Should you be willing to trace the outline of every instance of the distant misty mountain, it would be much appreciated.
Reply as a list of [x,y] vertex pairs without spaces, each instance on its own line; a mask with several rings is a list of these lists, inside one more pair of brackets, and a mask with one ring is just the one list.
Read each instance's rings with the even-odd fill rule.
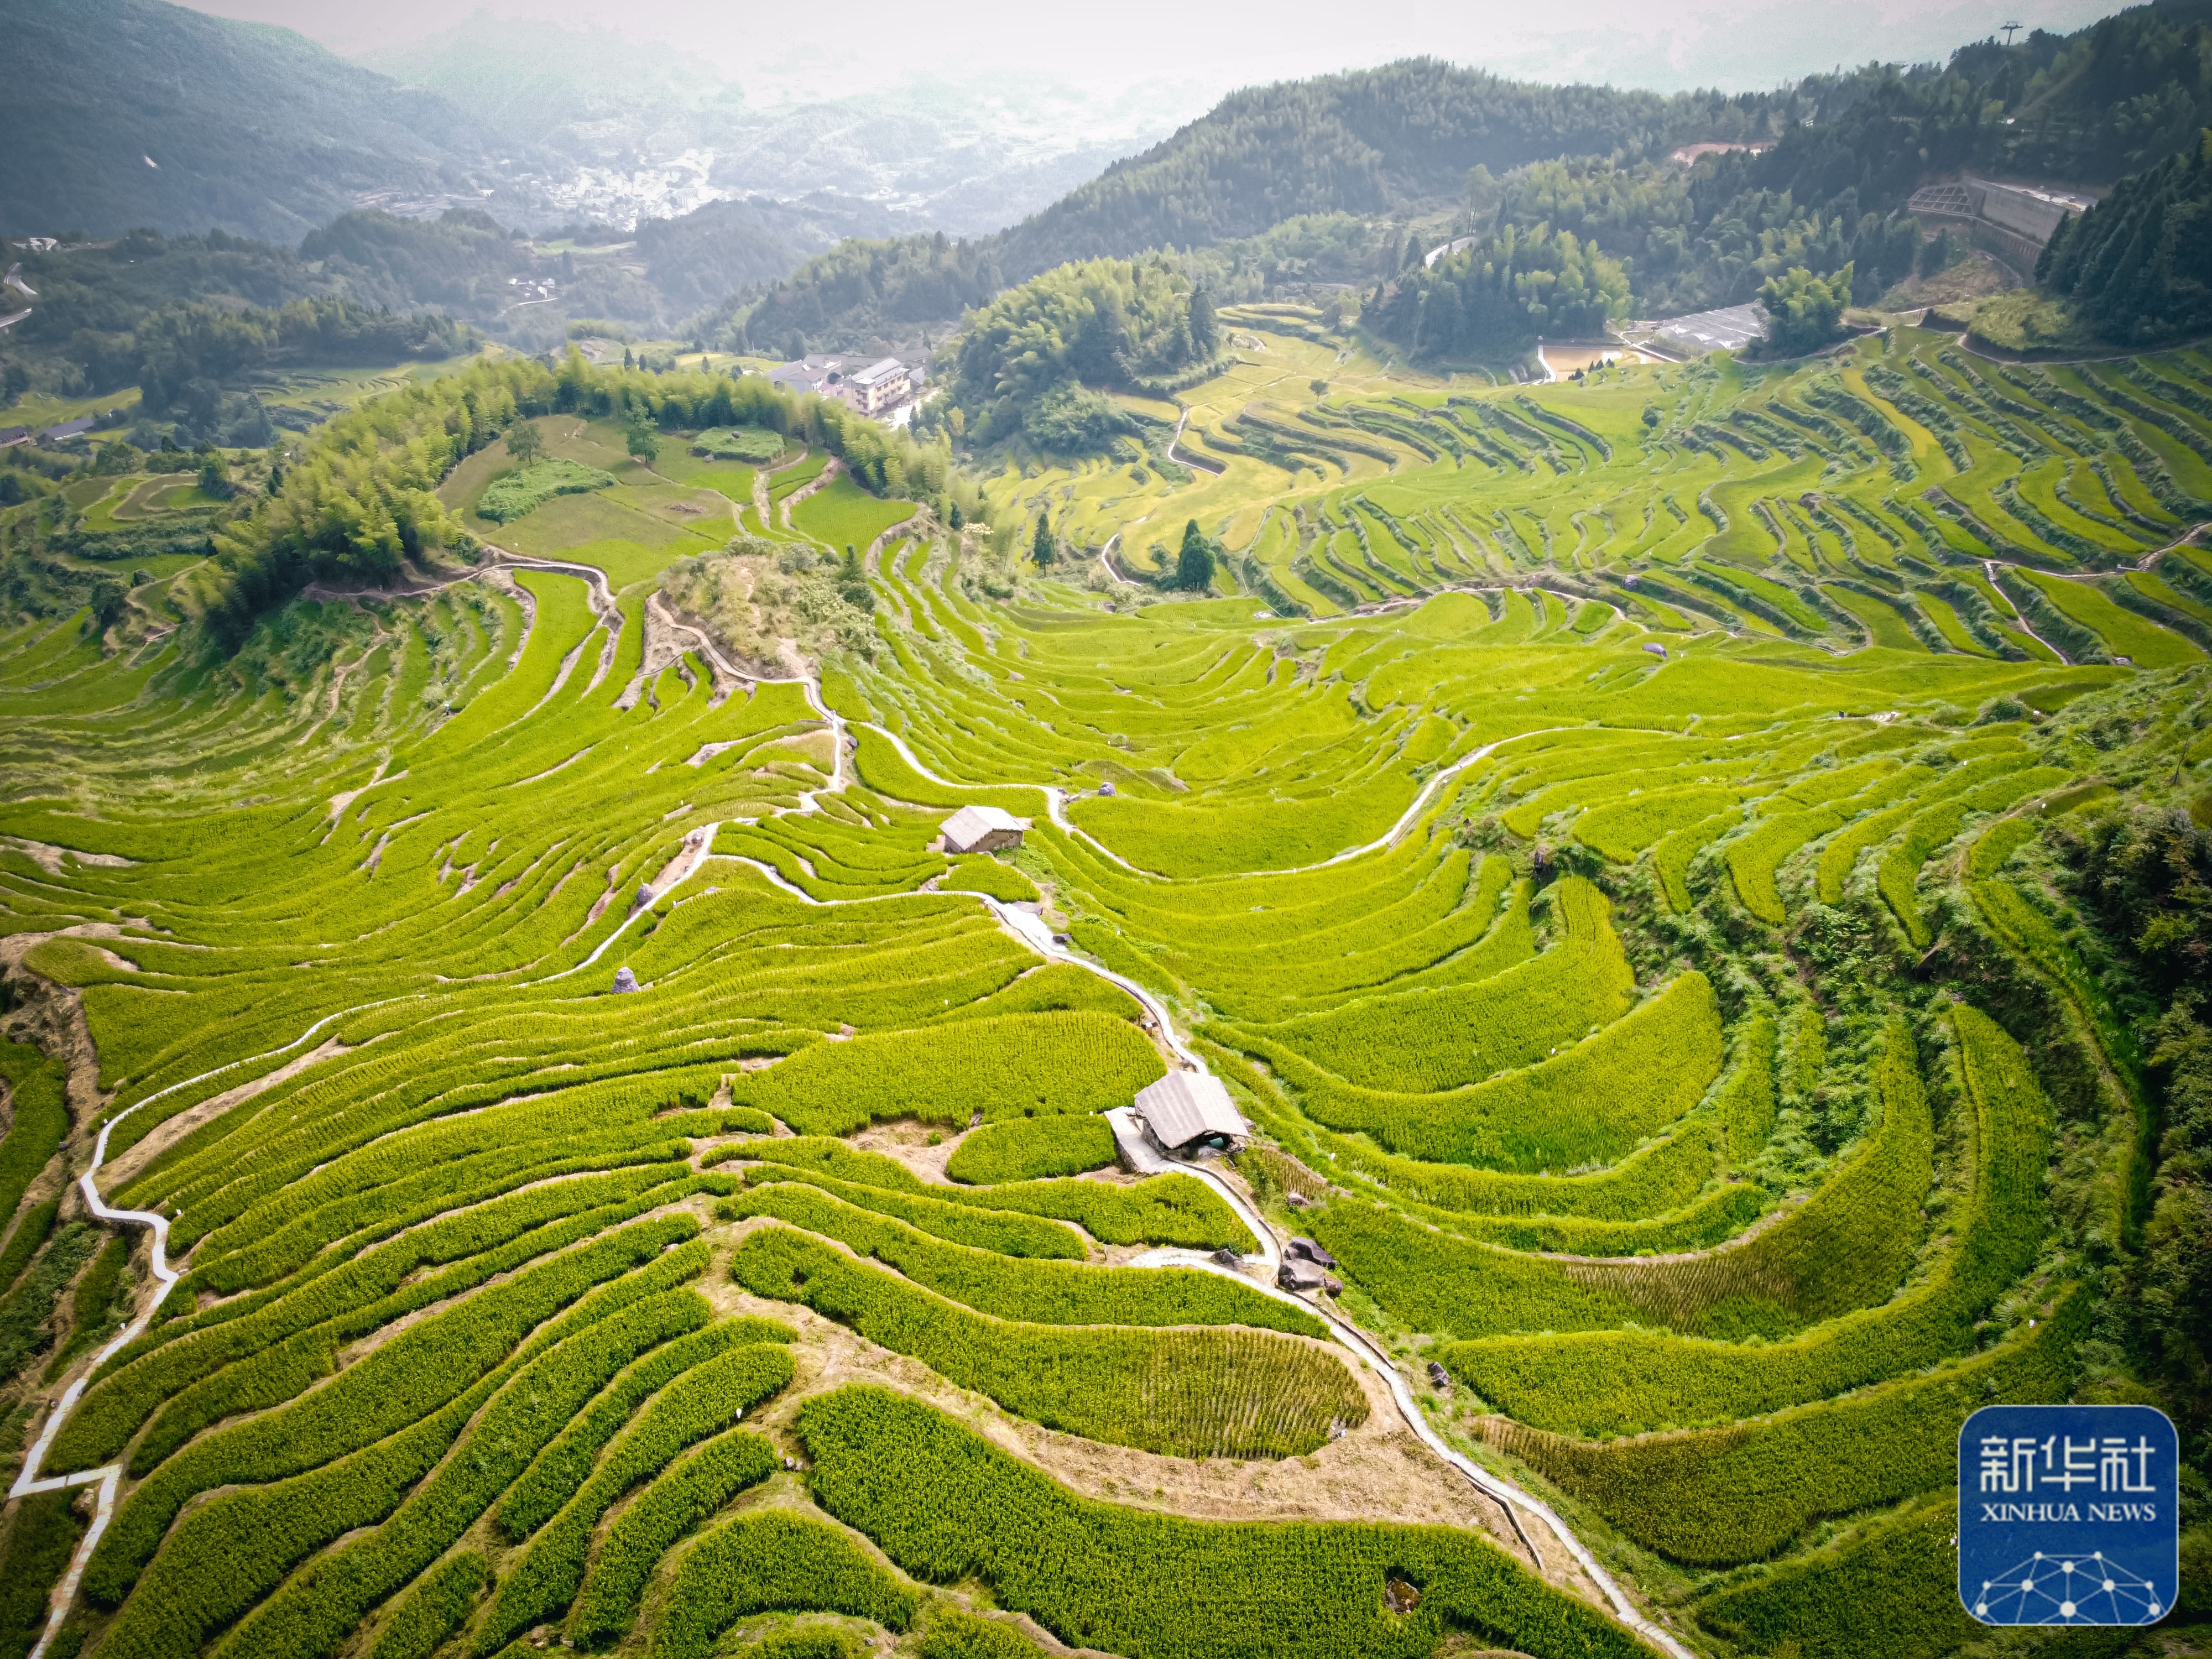
[[14,234],[82,228],[99,236],[143,225],[175,233],[216,228],[270,240],[292,241],[371,193],[463,202],[496,187],[496,161],[508,142],[444,97],[404,88],[285,29],[227,21],[156,0],[0,0],[0,231]]
[[[799,72],[775,78],[750,100],[710,65],[665,47],[640,45],[614,33],[505,21],[480,11],[433,38],[362,55],[362,64],[472,111],[490,128],[562,156],[575,171],[543,180],[556,211],[626,227],[636,218],[686,211],[710,195],[819,198],[822,192],[871,202],[896,216],[884,228],[987,234],[1040,210],[1109,164],[1164,137],[1208,100],[1195,83],[1155,83],[1110,96],[1088,94],[1064,83],[1000,76],[919,77],[889,86],[853,91],[833,73]],[[509,216],[530,216],[519,203]]]

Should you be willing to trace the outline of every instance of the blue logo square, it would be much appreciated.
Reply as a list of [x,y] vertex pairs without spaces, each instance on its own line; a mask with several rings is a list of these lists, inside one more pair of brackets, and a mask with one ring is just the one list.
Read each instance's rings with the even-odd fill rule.
[[2142,1626],[2158,1621],[2172,1605],[2179,1581],[2179,1448],[2175,1428],[2161,1411],[2137,1405],[1988,1406],[1971,1415],[1959,1437],[1959,1595],[1968,1613],[1990,1625]]

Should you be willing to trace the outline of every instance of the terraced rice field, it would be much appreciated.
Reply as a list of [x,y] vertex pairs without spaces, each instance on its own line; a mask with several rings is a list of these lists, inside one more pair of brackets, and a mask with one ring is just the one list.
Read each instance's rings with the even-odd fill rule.
[[[1904,331],[1809,369],[1612,368],[1581,386],[1308,386],[1327,350],[1289,336],[1188,401],[1221,475],[1007,474],[990,485],[1002,514],[1047,503],[1079,546],[1118,535],[1130,569],[1194,516],[1235,556],[1215,596],[1138,604],[1093,561],[1035,574],[843,478],[793,500],[824,466],[633,465],[615,429],[570,421],[548,447],[618,480],[484,532],[500,555],[412,598],[302,603],[296,656],[203,659],[183,629],[104,647],[73,618],[11,617],[0,640],[0,893],[11,997],[0,1323],[17,1480],[0,1619],[21,1650],[139,1656],[489,1655],[572,1644],[655,1656],[739,1651],[763,1635],[839,1630],[924,1654],[1431,1655],[1937,1654],[1960,1632],[1902,1618],[1870,1645],[1829,1581],[1863,1569],[1905,1606],[1948,1607],[1942,1526],[1957,1427],[1975,1405],[2071,1395],[2143,1190],[2141,1069],[2072,944],[2048,839],[2118,799],[2185,805],[2205,791],[2212,367],[2199,356],[2021,370]],[[868,557],[874,644],[787,680],[744,679],[651,599],[660,569],[748,526]],[[1104,1114],[1181,1066],[1219,1077],[1254,1132],[1236,1158],[1124,1171]],[[1031,819],[1019,851],[949,860],[937,825],[968,802]],[[1341,1294],[1277,1288],[1291,1237],[1316,1241]],[[496,468],[466,462],[444,492],[465,509]]]

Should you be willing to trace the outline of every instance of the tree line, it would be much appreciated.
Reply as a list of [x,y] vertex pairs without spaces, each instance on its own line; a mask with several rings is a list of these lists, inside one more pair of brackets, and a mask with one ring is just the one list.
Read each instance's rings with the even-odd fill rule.
[[1170,260],[1158,258],[1137,261],[1097,259],[1054,269],[1003,294],[971,315],[951,355],[950,383],[944,398],[930,405],[926,429],[942,429],[981,447],[1022,438],[1043,453],[1083,453],[1110,447],[1115,437],[1133,431],[1135,422],[1094,389],[1116,387],[1163,392],[1184,374],[1206,372],[1220,353],[1220,332],[1212,298]]
[[887,428],[831,399],[790,393],[763,378],[594,368],[573,349],[556,367],[530,360],[480,361],[460,373],[403,387],[337,417],[319,430],[298,462],[278,476],[249,514],[226,524],[212,535],[220,574],[202,623],[217,647],[234,652],[263,613],[288,601],[313,580],[365,587],[390,585],[410,561],[447,549],[469,555],[474,538],[434,494],[455,465],[514,432],[513,456],[526,465],[537,452],[517,423],[557,412],[616,421],[646,433],[736,426],[763,427],[828,449],[863,486],[882,494],[928,503],[950,524],[988,517],[975,481],[955,471],[945,447]]
[[2212,129],[2204,129],[2195,146],[2123,181],[2109,196],[2080,216],[2063,221],[2038,261],[2038,284],[2069,301],[2076,317],[2112,341],[2143,343],[2212,330]]

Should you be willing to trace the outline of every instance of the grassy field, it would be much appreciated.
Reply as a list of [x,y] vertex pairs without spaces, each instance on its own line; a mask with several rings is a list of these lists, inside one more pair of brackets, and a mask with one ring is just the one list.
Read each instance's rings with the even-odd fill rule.
[[[663,443],[647,467],[614,422],[538,416],[546,453],[614,479],[495,525],[472,511],[513,459],[496,443],[451,469],[439,497],[494,548],[605,571],[611,615],[574,574],[450,563],[436,592],[295,602],[223,659],[137,599],[105,633],[82,612],[0,617],[0,910],[13,943],[0,1293],[0,1397],[16,1432],[80,1379],[40,1472],[118,1471],[64,1638],[88,1655],[494,1655],[562,1640],[629,1653],[815,1652],[831,1630],[903,1655],[1036,1652],[1018,1612],[1064,1642],[1127,1655],[1652,1654],[1550,1545],[1540,1561],[1412,1435],[1377,1367],[1400,1367],[1426,1431],[1538,1493],[1700,1656],[1871,1652],[1837,1585],[1876,1577],[1897,1607],[1948,1607],[1939,1515],[1959,1425],[1975,1405],[2139,1388],[2113,1368],[2156,1119],[2069,881],[2082,827],[2131,805],[2203,807],[2212,560],[2180,535],[2211,520],[2212,363],[2185,353],[2081,370],[1997,366],[1905,329],[1810,367],[1612,365],[1573,385],[1426,378],[1237,313],[1238,367],[1144,414],[1222,471],[1102,460],[991,478],[1001,544],[837,478],[796,502],[770,553],[696,565],[859,618],[823,644],[812,684],[720,681],[647,611],[657,583],[823,476],[821,451],[760,475]],[[1232,1158],[1125,1175],[1102,1117],[1190,1055],[1222,1079],[1252,1132]],[[179,513],[188,478],[86,480],[87,534],[8,508],[7,558],[70,559]],[[1038,569],[1025,527],[1043,505],[1071,544],[1151,573],[1194,519],[1230,554],[1211,594],[1172,597],[1080,556]],[[106,1201],[164,1218],[180,1282],[95,1374],[97,1345],[154,1299],[143,1230],[89,1224],[61,1201],[104,1127]],[[70,1510],[22,1504],[0,1537],[31,1621],[84,1530]],[[1337,1289],[1279,1297],[1242,1211],[1329,1252]],[[1019,850],[949,861],[939,826],[968,802],[1029,819]],[[847,599],[833,558],[908,522]],[[1967,1638],[1923,1620],[1930,1659]]]

